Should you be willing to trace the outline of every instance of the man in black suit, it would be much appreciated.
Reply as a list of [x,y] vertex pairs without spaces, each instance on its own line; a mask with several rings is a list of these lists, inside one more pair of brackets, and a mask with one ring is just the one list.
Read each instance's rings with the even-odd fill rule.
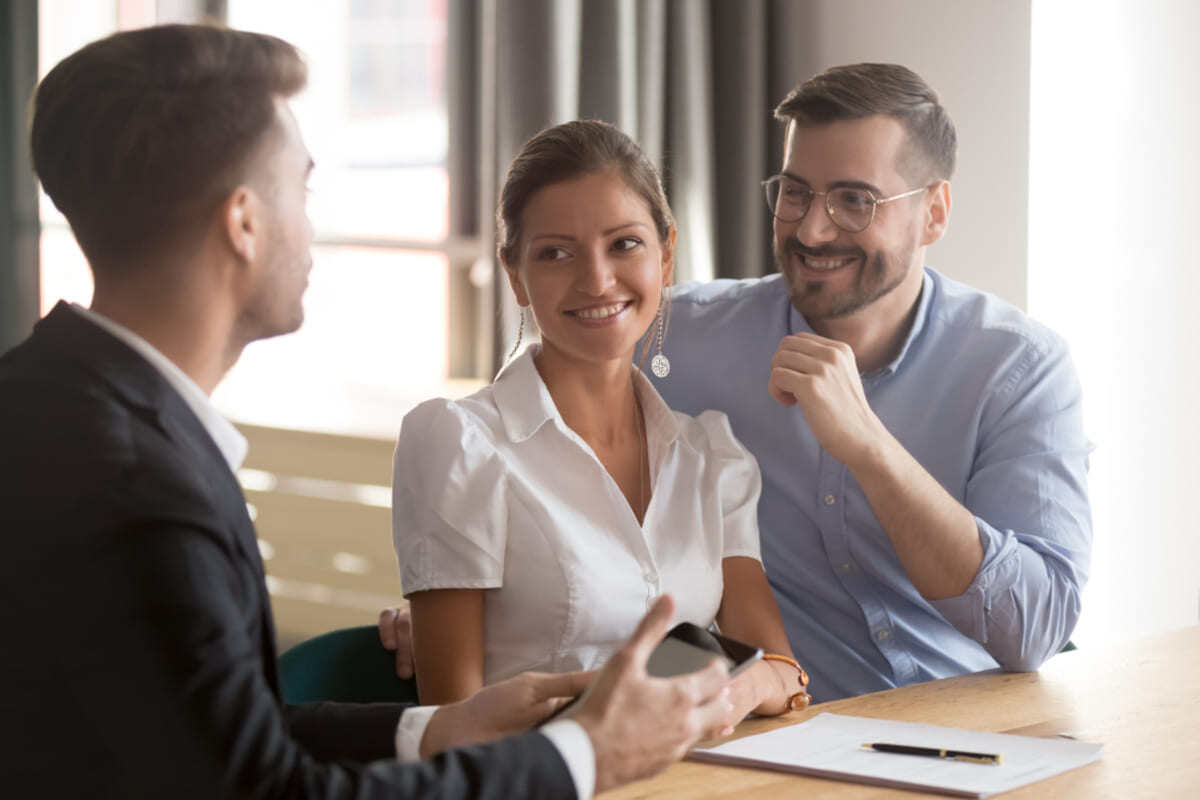
[[[234,473],[245,454],[245,442],[207,398],[250,341],[293,331],[301,324],[312,231],[305,212],[306,179],[312,164],[286,100],[305,85],[304,64],[290,45],[271,37],[205,27],[167,26],[113,35],[82,49],[51,70],[36,92],[32,130],[33,161],[46,190],[70,223],[96,277],[91,310],[60,303],[23,343],[0,359],[0,528],[0,625],[6,645],[0,663],[0,786],[7,797],[560,797],[583,796],[650,773],[681,756],[691,743],[722,728],[730,711],[722,666],[670,681],[646,677],[645,660],[671,618],[671,600],[662,598],[630,641],[599,675],[526,675],[486,689],[460,704],[408,712],[393,705],[284,707],[279,698],[271,613],[253,527]],[[530,732],[566,697],[578,694],[591,680],[591,689],[571,716]]]

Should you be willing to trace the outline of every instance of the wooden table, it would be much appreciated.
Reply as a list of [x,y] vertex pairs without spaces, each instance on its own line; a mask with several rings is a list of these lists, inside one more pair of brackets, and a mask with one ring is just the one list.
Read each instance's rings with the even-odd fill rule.
[[[1078,740],[1105,744],[1101,761],[1005,794],[1004,798],[1200,798],[1200,627],[1192,627],[1108,648],[1089,647],[1055,656],[1036,673],[983,672],[825,703],[781,718],[747,720],[738,727],[735,738],[805,721],[822,711],[1034,736],[1070,735]],[[910,798],[924,794],[749,768],[682,762],[653,778],[601,795],[606,800],[621,798],[710,797],[787,798]]]

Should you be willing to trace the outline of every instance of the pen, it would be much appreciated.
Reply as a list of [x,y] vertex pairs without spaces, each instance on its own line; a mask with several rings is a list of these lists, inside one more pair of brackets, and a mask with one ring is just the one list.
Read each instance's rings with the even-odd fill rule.
[[949,749],[877,742],[878,743],[865,743],[863,747],[879,752],[922,756],[956,760],[975,763],[997,765],[1001,763],[1002,758],[1001,754],[992,754]]

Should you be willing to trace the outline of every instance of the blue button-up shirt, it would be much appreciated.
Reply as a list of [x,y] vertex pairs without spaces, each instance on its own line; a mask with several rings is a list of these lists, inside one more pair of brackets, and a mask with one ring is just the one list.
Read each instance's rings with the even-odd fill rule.
[[782,277],[683,285],[674,295],[664,352],[673,363],[668,377],[654,382],[671,407],[693,414],[712,407],[727,413],[735,433],[759,461],[763,479],[759,518],[764,566],[779,603],[793,650],[811,675],[813,697],[821,701],[989,668],[1034,669],[1065,644],[1076,622],[1090,554],[1091,527],[1085,480],[1090,444],[1082,432],[1080,387],[1064,341],[1011,305],[926,269],[917,314],[905,342],[891,364],[862,378],[868,403],[893,435],[952,496],[974,514],[984,552],[981,568],[964,595],[942,600],[925,600],[912,584],[854,475],[819,446],[798,408],[779,405],[768,395],[769,364],[783,336],[812,330],[791,304]]

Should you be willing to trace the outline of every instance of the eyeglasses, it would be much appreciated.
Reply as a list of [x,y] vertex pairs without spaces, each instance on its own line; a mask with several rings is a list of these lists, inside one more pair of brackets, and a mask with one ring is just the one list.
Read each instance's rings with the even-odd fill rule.
[[879,200],[867,189],[848,187],[838,187],[825,192],[814,190],[804,184],[782,175],[776,175],[762,182],[768,207],[773,215],[782,222],[796,222],[802,220],[809,211],[814,196],[824,196],[826,209],[833,223],[839,228],[850,233],[857,233],[867,229],[873,220],[877,206],[917,194],[926,190],[928,186],[920,187]]

